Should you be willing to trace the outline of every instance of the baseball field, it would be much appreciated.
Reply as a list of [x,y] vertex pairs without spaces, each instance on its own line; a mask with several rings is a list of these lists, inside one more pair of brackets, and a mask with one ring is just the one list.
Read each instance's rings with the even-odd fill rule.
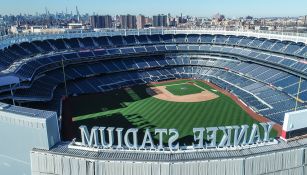
[[[142,131],[146,128],[150,128],[152,132],[154,128],[175,128],[179,130],[180,134],[179,142],[182,144],[188,144],[192,142],[193,138],[192,128],[199,127],[209,127],[220,126],[237,125],[258,123],[257,118],[250,116],[251,112],[246,110],[231,98],[212,86],[202,81],[194,80],[177,80],[173,81],[163,82],[152,84],[129,87],[98,94],[85,95],[67,98],[65,105],[65,110],[69,110],[69,115],[71,115],[73,123],[73,130],[75,137],[79,137],[78,126],[85,125],[89,127],[96,126],[132,128],[138,128]],[[272,133],[273,137],[277,135],[275,129]]]

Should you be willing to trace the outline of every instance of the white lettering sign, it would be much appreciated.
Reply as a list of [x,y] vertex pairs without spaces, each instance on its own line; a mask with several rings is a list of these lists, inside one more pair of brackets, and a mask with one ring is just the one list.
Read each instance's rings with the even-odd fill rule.
[[[80,126],[79,128],[81,132],[82,146],[98,148],[114,148],[121,149],[125,148],[132,149],[154,149],[161,150],[165,149],[174,150],[180,150],[181,148],[178,142],[180,137],[178,129],[168,129],[158,128],[153,131],[154,135],[153,136],[149,129],[145,129],[143,139],[138,138],[139,129],[135,128],[130,128],[125,133],[123,128],[105,127],[92,127],[90,134],[86,126]],[[256,143],[267,142],[274,140],[269,137],[274,124],[270,122],[268,123],[253,124],[251,128],[248,125],[234,126],[209,127],[205,128],[193,128],[194,140],[191,146],[195,149],[218,148],[242,146],[247,145],[251,145]],[[153,138],[155,135],[159,143],[155,144]],[[115,135],[117,139],[117,145],[115,145]],[[218,135],[222,138],[217,141]],[[167,142],[164,138],[168,138]],[[204,143],[204,139],[206,139],[206,143]],[[138,143],[139,140],[142,143]],[[167,147],[164,145],[168,144]]]

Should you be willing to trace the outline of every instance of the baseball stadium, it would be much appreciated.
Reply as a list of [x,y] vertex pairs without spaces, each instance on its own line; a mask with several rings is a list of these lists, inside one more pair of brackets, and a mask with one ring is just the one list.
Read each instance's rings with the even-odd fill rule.
[[[6,163],[0,165],[0,169],[9,174],[39,174],[72,175],[76,174],[109,175],[132,175],[229,174],[238,175],[261,174],[307,174],[307,152],[307,77],[307,37],[269,33],[226,31],[152,29],[132,30],[109,30],[93,32],[29,35],[0,38],[0,135],[4,142],[0,146],[0,161]],[[243,125],[258,127],[259,137],[256,142],[252,136],[247,144],[236,146],[229,146],[234,140],[228,139],[228,146],[216,146],[212,148],[196,149],[192,147],[197,139],[193,132],[195,128],[216,128],[216,143],[225,141],[226,131]],[[109,133],[108,140],[114,139],[114,145],[107,148],[95,147],[84,144],[84,138],[92,137],[87,142],[98,139],[93,131],[89,136],[88,131],[93,130],[99,126],[111,129],[122,128],[124,132],[136,127],[138,134],[135,143],[140,146],[148,130],[153,137],[153,147],[122,147],[118,149],[115,145],[120,145],[123,139],[118,135],[114,138]],[[164,137],[162,141],[166,149],[156,148],[161,139],[156,133],[157,128],[175,129],[180,134],[175,142],[180,146],[176,151],[167,148],[171,134]],[[267,130],[260,130],[264,123],[272,123],[272,130],[267,137]],[[203,139],[206,144],[213,142],[209,135]],[[88,130],[83,133],[82,126],[87,126]],[[253,136],[254,131],[247,131]],[[12,170],[13,165],[19,166]]]

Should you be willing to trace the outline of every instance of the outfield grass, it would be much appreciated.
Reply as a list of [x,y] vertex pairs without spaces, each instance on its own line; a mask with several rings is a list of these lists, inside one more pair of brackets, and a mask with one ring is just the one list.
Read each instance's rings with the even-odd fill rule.
[[182,96],[191,94],[195,94],[200,93],[204,90],[192,84],[184,83],[181,84],[177,84],[171,85],[166,86],[166,90],[167,90],[174,95],[178,96]]
[[[192,128],[199,127],[225,126],[230,125],[237,125],[259,123],[253,119],[231,99],[218,91],[214,91],[211,87],[202,82],[193,80],[198,85],[218,95],[220,98],[204,102],[189,103],[164,101],[155,98],[148,95],[145,90],[148,86],[135,86],[135,87],[117,90],[106,93],[87,96],[71,97],[69,100],[72,111],[71,112],[74,117],[73,119],[75,126],[86,125],[89,127],[94,126],[109,126],[129,128],[132,127],[136,127],[140,129],[151,128],[176,128],[179,130],[181,138],[180,142],[189,144],[192,138]],[[158,86],[184,83],[191,80],[181,80],[178,81],[155,85]],[[271,136],[276,136],[275,130]],[[173,88],[177,86],[169,86]]]

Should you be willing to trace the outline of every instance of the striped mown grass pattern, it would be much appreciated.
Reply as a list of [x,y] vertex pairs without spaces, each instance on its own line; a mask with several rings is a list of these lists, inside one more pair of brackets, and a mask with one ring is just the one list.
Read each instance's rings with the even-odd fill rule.
[[[90,126],[107,126],[120,127],[136,127],[140,129],[151,128],[175,128],[179,130],[181,138],[184,140],[193,136],[192,129],[196,127],[207,127],[220,126],[237,125],[259,123],[252,118],[231,99],[218,91],[214,90],[209,86],[201,81],[191,80],[178,80],[180,81],[170,82],[164,84],[154,85],[157,86],[184,83],[188,81],[192,81],[198,85],[218,95],[218,98],[210,101],[192,103],[176,102],[170,102],[157,99],[148,95],[145,90],[148,86],[138,86],[109,92],[98,95],[74,97],[71,100],[72,111],[74,123],[79,126],[84,124]],[[136,96],[140,98],[139,100],[135,100]],[[116,121],[111,120],[113,116]],[[273,134],[275,137],[276,133],[274,130]]]

